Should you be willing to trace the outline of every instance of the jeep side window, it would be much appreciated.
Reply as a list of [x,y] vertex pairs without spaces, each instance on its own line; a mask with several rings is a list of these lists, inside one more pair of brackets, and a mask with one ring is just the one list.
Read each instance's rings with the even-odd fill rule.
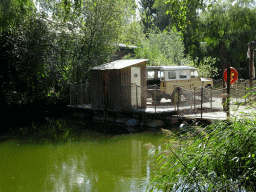
[[176,72],[174,71],[170,71],[172,72],[168,72],[168,75],[169,79],[176,79]]
[[187,74],[186,71],[179,71],[179,78],[182,79],[187,78]]
[[199,77],[197,71],[195,70],[191,70],[191,78],[198,78]]
[[164,72],[162,70],[160,74],[161,80],[164,80]]
[[158,71],[158,76],[159,80],[161,76],[160,74],[160,71]]

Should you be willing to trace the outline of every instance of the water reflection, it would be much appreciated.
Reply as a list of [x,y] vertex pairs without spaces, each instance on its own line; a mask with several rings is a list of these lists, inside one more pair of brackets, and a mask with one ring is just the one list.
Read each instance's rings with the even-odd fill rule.
[[141,175],[141,141],[132,140],[132,175],[135,177],[140,177]]
[[[0,145],[0,156],[3,160],[0,166],[0,191],[30,191],[34,189],[33,191],[89,191],[97,192],[104,191],[146,191],[146,186],[149,182],[151,171],[150,156],[155,154],[161,152],[161,146],[158,141],[164,136],[162,134],[142,133],[144,134],[116,136],[111,138],[93,139],[72,142],[70,139],[69,142],[59,144],[23,145],[17,146],[9,144]],[[11,164],[7,156],[3,156],[7,152],[12,157],[16,154],[22,154],[22,157],[16,158]],[[15,182],[11,179],[15,175]],[[24,151],[30,151],[25,154]],[[8,185],[3,184],[8,183]]]

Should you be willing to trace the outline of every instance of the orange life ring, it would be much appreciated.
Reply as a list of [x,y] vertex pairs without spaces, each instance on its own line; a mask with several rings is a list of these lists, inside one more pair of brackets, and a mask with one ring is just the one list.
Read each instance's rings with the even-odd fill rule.
[[[232,84],[236,82],[238,78],[238,73],[236,69],[232,67],[230,67],[230,74],[231,72],[230,77],[230,83]],[[226,83],[227,81],[227,68],[224,72],[223,76]]]

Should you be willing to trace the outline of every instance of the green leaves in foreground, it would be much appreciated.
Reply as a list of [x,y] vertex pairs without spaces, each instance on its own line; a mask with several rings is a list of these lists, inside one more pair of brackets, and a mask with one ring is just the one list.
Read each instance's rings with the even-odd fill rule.
[[242,120],[229,122],[216,122],[206,128],[208,134],[204,137],[197,137],[192,141],[186,140],[181,142],[181,148],[174,150],[171,144],[168,146],[172,153],[165,157],[161,156],[157,161],[159,162],[158,173],[151,183],[151,187],[161,189],[165,191],[175,191],[178,189],[195,189],[199,191],[237,191],[242,188],[251,191],[256,191],[256,183],[254,182],[256,178],[256,160],[255,156],[256,148],[256,120],[251,120],[246,119]]

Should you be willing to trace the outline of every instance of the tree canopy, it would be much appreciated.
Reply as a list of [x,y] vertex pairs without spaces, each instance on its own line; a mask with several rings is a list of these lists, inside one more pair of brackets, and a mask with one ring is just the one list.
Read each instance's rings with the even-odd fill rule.
[[[225,56],[228,62],[231,62],[231,65],[238,68],[248,66],[248,59],[246,58],[247,44],[255,39],[255,34],[254,32],[256,19],[255,18],[256,11],[255,2],[251,0],[225,0],[212,1],[194,0],[182,0],[178,1],[170,0],[155,0],[154,2],[146,0],[142,2],[147,5],[151,2],[150,6],[153,11],[149,12],[148,8],[141,11],[142,19],[146,13],[148,14],[147,18],[151,18],[151,30],[169,31],[173,30],[179,32],[182,38],[184,46],[184,54],[191,57],[193,61],[197,61],[197,65],[204,60],[205,57],[217,58],[216,66],[221,68],[222,48],[224,43],[226,48]],[[144,23],[144,29],[148,30],[149,26]]]
[[69,83],[84,83],[89,77],[88,71],[92,67],[112,60],[117,43],[135,43],[139,41],[141,27],[136,21],[136,13],[135,15],[136,4],[131,0],[118,1],[110,0],[102,1],[98,0],[94,1],[68,0],[55,1],[51,0],[40,0],[34,1],[30,0],[22,1],[14,1],[4,0],[0,2],[0,19],[1,23],[0,30],[1,52],[3,60],[2,65],[3,70],[0,75],[2,82],[0,100],[1,98],[1,104],[8,105],[12,103],[18,104],[27,103],[48,98],[49,92],[53,92],[57,95],[63,98],[69,95]]
[[[1,54],[3,59],[1,77],[2,83],[0,96],[1,102],[7,104],[11,102],[18,103],[24,103],[47,97],[54,87],[55,92],[68,96],[69,83],[80,84],[90,79],[89,68],[112,60],[119,43],[131,44],[144,48],[139,48],[136,56],[150,59],[150,65],[179,65],[190,64],[197,67],[205,65],[211,61],[211,66],[220,68],[223,56],[222,48],[225,43],[225,57],[234,67],[241,68],[248,67],[247,50],[247,44],[255,39],[256,15],[256,8],[253,0],[220,0],[216,1],[190,0],[141,0],[139,7],[135,0],[122,0],[118,1],[112,0],[101,1],[63,0],[58,1],[52,0],[27,0],[21,1],[11,0],[1,0],[0,5],[0,26]],[[135,12],[140,9],[140,20]]]

